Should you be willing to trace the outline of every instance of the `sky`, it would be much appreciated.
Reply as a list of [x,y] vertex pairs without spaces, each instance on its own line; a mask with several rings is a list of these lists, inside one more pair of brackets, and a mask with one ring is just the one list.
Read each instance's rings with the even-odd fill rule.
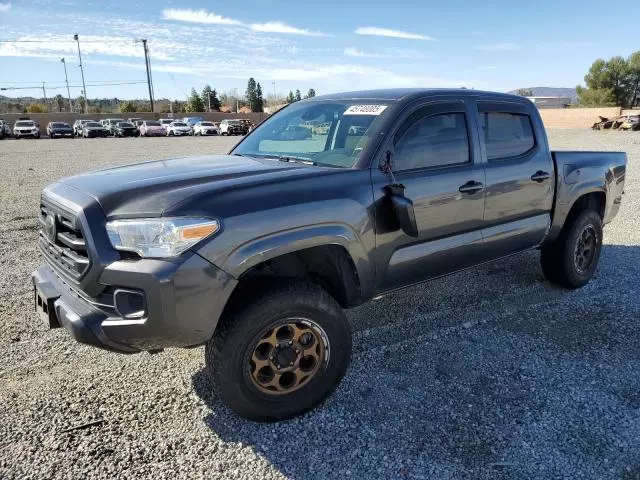
[[584,75],[595,58],[629,54],[640,48],[636,33],[640,5],[637,1],[616,1],[613,9],[601,1],[539,0],[527,3],[512,0],[486,1],[377,0],[265,1],[209,2],[201,0],[181,1],[39,0],[0,0],[0,89],[0,94],[10,96],[41,96],[43,80],[49,97],[66,93],[64,67],[60,60],[65,57],[72,97],[80,96],[82,85],[74,33],[79,34],[88,97],[148,98],[143,48],[135,39],[146,38],[149,46],[155,98],[185,99],[193,86],[199,92],[206,83],[220,91],[244,92],[249,76],[260,82],[265,94],[300,89],[303,94],[311,87],[319,94],[339,91],[391,87],[462,87],[501,91],[534,86],[573,87],[583,82]]

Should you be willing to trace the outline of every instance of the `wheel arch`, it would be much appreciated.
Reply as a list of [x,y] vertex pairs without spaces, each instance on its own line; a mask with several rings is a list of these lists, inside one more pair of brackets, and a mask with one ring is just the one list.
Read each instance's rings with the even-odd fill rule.
[[222,268],[239,281],[234,292],[241,291],[245,288],[259,288],[259,284],[277,278],[302,278],[309,279],[322,286],[344,309],[364,303],[370,293],[372,277],[364,249],[353,232],[344,225],[316,227],[302,231],[296,230],[256,240],[235,250],[228,258]]

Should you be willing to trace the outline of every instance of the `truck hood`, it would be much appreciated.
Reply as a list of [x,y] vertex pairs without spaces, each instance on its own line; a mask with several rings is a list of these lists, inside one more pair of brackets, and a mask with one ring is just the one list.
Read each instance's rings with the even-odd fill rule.
[[[99,203],[108,219],[159,216],[170,214],[173,207],[196,195],[205,193],[210,198],[215,198],[216,193],[280,181],[295,176],[311,176],[332,169],[280,162],[276,160],[257,159],[230,155],[214,155],[160,160],[94,171],[63,179],[58,182],[74,188],[92,197]],[[180,213],[195,215],[202,212],[191,211]]]

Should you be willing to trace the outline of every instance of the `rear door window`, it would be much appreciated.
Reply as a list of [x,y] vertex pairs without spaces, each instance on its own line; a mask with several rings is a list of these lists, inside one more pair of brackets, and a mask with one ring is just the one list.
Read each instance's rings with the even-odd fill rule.
[[465,114],[456,112],[423,116],[405,129],[401,129],[395,143],[396,169],[401,170],[409,170],[421,168],[438,167],[470,163],[470,157],[469,138]]
[[480,112],[480,123],[486,149],[487,159],[490,161],[510,158],[520,156],[530,151],[535,145],[535,138],[530,118],[527,114],[500,112],[490,112]]

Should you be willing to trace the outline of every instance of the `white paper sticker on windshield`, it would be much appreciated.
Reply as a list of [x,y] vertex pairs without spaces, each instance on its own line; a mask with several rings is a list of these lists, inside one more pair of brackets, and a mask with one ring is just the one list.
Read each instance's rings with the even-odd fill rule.
[[348,108],[344,113],[344,115],[379,115],[388,107],[385,105],[370,105],[353,105]]

